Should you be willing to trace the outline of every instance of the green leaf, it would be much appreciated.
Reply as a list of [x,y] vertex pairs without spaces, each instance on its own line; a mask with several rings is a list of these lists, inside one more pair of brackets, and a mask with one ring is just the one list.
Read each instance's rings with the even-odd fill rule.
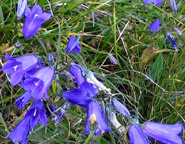
[[0,22],[4,23],[4,19],[3,12],[1,6],[0,7]]
[[152,67],[151,74],[151,78],[152,76],[153,80],[157,80],[159,78],[161,71],[162,73],[163,67],[163,55],[160,53],[157,58],[155,62]]

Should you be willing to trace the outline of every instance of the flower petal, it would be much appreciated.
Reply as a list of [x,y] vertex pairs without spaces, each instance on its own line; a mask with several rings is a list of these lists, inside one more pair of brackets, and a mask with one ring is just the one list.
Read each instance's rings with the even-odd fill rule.
[[21,62],[22,66],[22,69],[26,71],[27,71],[31,69],[37,65],[39,61],[38,57],[35,55],[24,55],[19,57],[18,58],[17,56],[16,61]]
[[15,101],[16,106],[20,108],[21,109],[24,107],[31,98],[32,96],[30,92],[31,91],[26,91],[24,94]]
[[178,135],[181,131],[182,133],[183,125],[179,123],[173,124],[175,125],[164,124],[153,122],[147,122],[146,121],[145,126],[143,130],[144,132],[145,133],[156,140],[157,140],[164,143],[177,144],[183,144],[183,142],[182,140]]
[[11,132],[6,138],[10,137],[10,138],[14,143],[23,141],[25,138],[26,137],[28,136],[30,127],[29,126],[29,120],[27,119],[23,119]]
[[43,125],[47,125],[47,121],[46,112],[45,110],[41,110],[40,113],[40,121]]
[[38,15],[42,14],[43,10],[42,12],[42,9],[40,5],[35,5],[32,9],[32,11],[31,9],[32,15],[30,16],[34,17],[36,13]]
[[44,82],[40,80],[35,86],[32,91],[32,96],[33,98],[39,100],[37,99],[42,99],[44,92],[44,88],[43,90],[44,86]]
[[33,37],[33,36],[38,30],[40,28],[43,21],[44,20],[39,19],[35,19],[26,17],[26,19],[24,21],[23,29],[23,33],[24,37],[29,38]]
[[21,85],[23,89],[28,90],[32,90],[35,86],[36,83],[38,83],[39,79],[35,78],[29,78],[25,79],[22,83],[22,85]]
[[109,132],[111,131],[107,124],[106,123],[105,116],[104,118],[103,112],[101,108],[101,107],[96,100],[91,100],[93,101],[89,102],[88,106],[88,110],[92,110],[93,111],[93,115],[94,113],[96,117],[96,120],[100,129],[104,131]]
[[6,62],[2,68],[2,71],[7,74],[11,74],[15,72],[16,70],[20,68],[20,64],[22,63],[15,61],[17,60],[12,60],[14,61],[11,60],[7,62]]
[[65,49],[65,51],[66,51],[70,54],[74,52],[77,54],[79,54],[81,49],[80,45],[77,38],[74,36],[70,36],[69,39],[67,46]]
[[150,26],[147,30],[150,31],[159,31],[160,29],[161,24],[160,23],[159,19],[156,19]]
[[75,77],[75,80],[79,87],[85,80],[85,79],[82,74],[82,71],[80,67],[76,65],[71,65],[69,69],[70,73]]
[[160,131],[165,133],[178,134],[182,132],[183,128],[183,124],[179,123],[181,122],[177,122],[177,123],[172,125],[170,124],[166,124],[160,123],[149,121],[150,122],[146,122],[145,125],[144,130],[148,129],[148,130],[150,129],[156,131]]
[[63,98],[67,99],[68,101],[74,104],[81,105],[79,106],[85,107],[86,103],[92,98],[89,96],[87,96],[87,92],[84,90],[82,90],[78,88],[77,89],[73,89],[66,91],[63,92]]
[[86,90],[90,97],[95,97],[97,92],[98,92],[98,89],[97,88],[94,84],[88,83],[86,80],[81,84],[80,89],[85,90]]
[[28,7],[26,7],[25,10],[25,16],[29,18],[31,17],[31,9]]
[[42,19],[44,22],[50,19],[52,15],[51,13],[42,13],[38,18]]
[[130,117],[130,113],[126,106],[125,106],[116,99],[113,99],[113,104],[116,108],[123,116]]
[[144,132],[143,134],[141,127],[140,129],[139,125],[131,125],[129,128],[129,134],[130,144],[150,144],[150,143],[146,137],[145,138]]
[[40,110],[36,109],[32,109],[31,112],[32,110],[32,116],[30,118],[30,125],[33,129],[36,125],[37,126],[38,123],[40,118]]
[[19,70],[15,72],[11,75],[10,81],[12,86],[14,86],[21,82],[22,78],[23,80],[24,71],[23,70]]

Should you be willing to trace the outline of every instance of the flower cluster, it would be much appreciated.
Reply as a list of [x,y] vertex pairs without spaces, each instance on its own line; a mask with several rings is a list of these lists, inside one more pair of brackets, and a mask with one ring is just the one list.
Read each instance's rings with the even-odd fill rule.
[[29,99],[34,99],[34,102],[32,106],[27,112],[25,116],[21,122],[17,125],[7,137],[11,138],[13,142],[18,142],[27,143],[27,137],[29,133],[30,128],[32,128],[36,126],[39,122],[40,121],[43,125],[47,125],[46,111],[44,109],[42,101],[43,95],[47,100],[49,97],[47,93],[48,89],[52,82],[54,77],[54,72],[53,68],[49,67],[38,67],[39,63],[39,58],[35,55],[25,55],[18,57],[14,58],[6,54],[5,58],[8,60],[2,68],[3,72],[9,75],[11,75],[10,82],[12,86],[18,85],[19,83],[26,92],[20,97],[15,101],[16,106],[21,109],[31,100]]
[[[87,112],[87,116],[85,124],[85,128],[86,128],[83,134],[89,133],[91,129],[93,132],[94,130],[94,135],[97,135],[102,134],[100,133],[104,131],[109,133],[110,129],[107,124],[100,105],[96,99],[95,98],[99,90],[97,86],[92,83],[88,82],[86,78],[83,75],[83,71],[81,66],[77,65],[71,65],[69,69],[70,72],[73,76],[78,86],[79,87],[74,89],[68,90],[63,92],[63,98],[74,104],[76,104],[82,107],[85,107]],[[92,126],[96,124],[97,122],[97,127],[95,128]]]

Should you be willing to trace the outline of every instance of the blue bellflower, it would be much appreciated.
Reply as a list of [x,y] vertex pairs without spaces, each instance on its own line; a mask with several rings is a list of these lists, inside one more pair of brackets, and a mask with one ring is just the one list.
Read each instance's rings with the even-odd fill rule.
[[67,99],[70,102],[74,104],[76,104],[80,106],[85,107],[89,100],[90,102],[91,98],[95,97],[97,92],[98,92],[98,90],[93,84],[89,83],[86,81],[84,81],[79,88],[77,88],[69,90],[63,92],[63,98]]
[[21,144],[27,144],[27,136],[29,135],[30,127],[29,120],[28,118],[24,118],[14,129],[10,132],[6,138],[10,138],[12,141],[12,142],[16,143],[21,142]]
[[171,43],[171,47],[175,49],[177,52],[178,50],[177,43],[176,42],[173,38],[171,34],[167,31],[166,34],[166,38],[167,42]]
[[10,80],[12,86],[14,86],[21,82],[24,77],[25,73],[32,69],[37,65],[39,60],[38,60],[37,56],[33,55],[25,55],[15,58],[12,57],[7,54],[5,56],[6,61],[7,60],[8,60],[2,68],[2,71],[7,74],[10,75],[11,75]]
[[162,4],[163,0],[144,0],[143,4],[145,5],[148,4],[153,3],[157,6]]
[[173,10],[176,15],[177,13],[177,5],[175,0],[170,0],[170,5]]
[[23,27],[23,33],[24,37],[29,38],[31,38],[38,30],[44,22],[50,19],[52,15],[50,14],[52,13],[43,13],[42,8],[38,5],[36,5],[31,9],[27,7],[25,11],[25,16],[26,16]]
[[126,106],[125,106],[120,102],[116,99],[112,99],[114,100],[112,101],[114,106],[115,106],[118,111],[124,116],[126,117],[130,117],[130,113]]
[[149,140],[146,138],[142,130],[139,125],[131,125],[129,128],[129,136],[130,144],[150,144]]
[[94,135],[100,135],[102,131],[109,132],[111,131],[107,124],[106,123],[105,118],[103,114],[103,112],[100,105],[99,104],[96,100],[91,100],[86,106],[87,116],[85,124],[85,128],[86,128],[83,133],[84,134],[85,134],[89,133],[91,129],[90,130],[90,126],[95,124],[96,122],[97,124],[97,128],[94,133]]
[[79,43],[77,38],[74,36],[70,36],[69,39],[67,46],[65,49],[65,51],[66,51],[70,54],[74,52],[74,53],[79,54],[80,54],[81,47]]
[[160,19],[156,19],[150,26],[147,30],[150,31],[159,31],[160,29],[161,24],[159,20]]
[[19,0],[18,3],[18,5],[16,15],[18,20],[19,20],[23,17],[25,10],[27,6],[27,0]]
[[25,116],[25,118],[30,120],[30,124],[31,128],[33,128],[38,125],[39,121],[40,121],[42,125],[47,125],[47,121],[46,110],[44,108],[43,104],[41,100],[38,100],[34,101],[34,102],[32,106],[28,111]]
[[22,82],[22,87],[28,92],[27,95],[31,94],[32,98],[36,99],[37,100],[42,99],[43,96],[48,99],[49,98],[48,93],[48,89],[52,82],[54,78],[54,73],[55,73],[53,69],[54,68],[48,67],[44,67],[40,69],[32,75],[31,75],[26,79]]
[[85,107],[86,103],[93,97],[95,97],[97,92],[98,92],[98,90],[95,85],[92,84],[86,81],[82,74],[82,71],[80,67],[76,65],[71,65],[69,69],[70,73],[74,76],[76,82],[79,88],[71,89],[63,92],[63,98],[67,99],[70,102],[74,104],[81,105],[79,106]]
[[168,124],[164,124],[155,122],[146,122],[144,127],[143,132],[154,139],[165,144],[183,144],[183,143],[182,139],[177,135],[180,134],[182,132],[183,128],[183,124],[180,124],[178,121],[176,124],[172,125]]

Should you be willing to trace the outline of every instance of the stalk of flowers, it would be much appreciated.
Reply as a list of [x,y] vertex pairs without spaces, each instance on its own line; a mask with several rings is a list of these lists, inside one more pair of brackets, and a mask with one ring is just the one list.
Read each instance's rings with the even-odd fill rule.
[[32,106],[27,112],[25,116],[21,122],[17,125],[7,137],[7,138],[11,138],[12,142],[16,142],[27,143],[27,137],[29,134],[30,128],[34,128],[39,122],[40,121],[43,125],[47,125],[47,121],[46,112],[44,109],[42,101],[43,95],[47,100],[49,97],[47,93],[47,92],[52,81],[53,81],[54,75],[54,69],[50,67],[43,67],[37,68],[35,67],[39,65],[39,60],[37,56],[35,55],[25,55],[18,57],[14,58],[6,54],[5,58],[8,60],[2,68],[2,71],[7,74],[11,75],[10,81],[12,85],[13,86],[14,86],[20,83],[21,85],[26,91],[22,96],[17,99],[15,103],[17,107],[21,108],[22,109],[29,101],[32,97],[34,100],[34,102]]
[[85,126],[86,130],[82,133],[84,134],[88,133],[91,131],[95,132],[94,133],[94,135],[99,135],[103,132],[110,132],[110,129],[107,124],[100,105],[99,104],[94,98],[95,98],[98,91],[99,91],[97,87],[93,84],[88,82],[84,77],[82,73],[82,69],[77,65],[71,65],[69,69],[70,73],[74,76],[76,82],[79,88],[71,89],[72,90],[63,91],[63,98],[74,104],[76,104],[82,107],[85,107],[87,112],[87,116]]

